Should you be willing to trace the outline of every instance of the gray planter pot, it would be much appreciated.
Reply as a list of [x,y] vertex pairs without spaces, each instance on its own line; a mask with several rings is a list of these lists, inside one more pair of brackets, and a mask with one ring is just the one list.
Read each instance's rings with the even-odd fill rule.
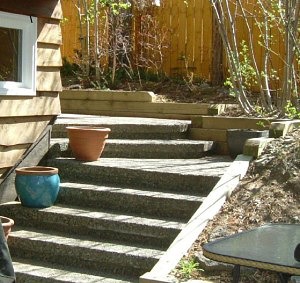
[[229,152],[231,157],[234,158],[238,155],[243,153],[243,149],[245,142],[249,139],[253,138],[266,137],[266,139],[269,135],[269,131],[267,130],[244,129],[228,129],[227,132],[227,141]]

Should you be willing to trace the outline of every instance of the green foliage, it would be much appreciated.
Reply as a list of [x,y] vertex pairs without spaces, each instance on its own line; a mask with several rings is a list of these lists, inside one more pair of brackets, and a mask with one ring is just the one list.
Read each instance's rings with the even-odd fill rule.
[[251,62],[250,58],[248,45],[246,44],[245,40],[243,40],[240,45],[241,46],[240,57],[240,70],[239,70],[241,77],[242,75],[244,85],[247,89],[251,89],[253,86],[257,84],[256,74]]
[[191,259],[182,259],[179,263],[178,271],[180,276],[181,277],[187,279],[191,278],[193,273],[198,271],[202,271],[204,270],[199,268],[199,263],[193,258]]
[[261,129],[269,129],[270,127],[271,121],[266,119],[267,120],[262,120],[256,123]]
[[[216,18],[226,54],[230,75],[225,84],[230,87],[237,97],[241,107],[246,114],[260,114],[283,116],[287,113],[291,116],[297,117],[294,109],[285,109],[286,102],[299,96],[300,80],[299,71],[300,44],[299,27],[300,19],[299,15],[300,5],[300,1],[285,1],[277,0],[248,2],[246,1],[218,0],[210,1]],[[271,94],[271,90],[281,89],[281,100],[275,99]],[[254,100],[252,98],[253,91],[259,93],[260,99]],[[256,105],[258,105],[264,110],[256,113]],[[242,38],[241,36],[240,29],[245,28]]]
[[71,63],[64,57],[63,59],[62,57],[63,63],[63,64],[61,68],[61,74],[63,77],[74,76],[78,72],[79,66],[77,64]]
[[285,107],[285,112],[288,118],[291,119],[299,119],[300,117],[300,112],[293,104],[290,100],[288,100]]
[[[103,8],[108,7],[114,16],[115,15],[119,15],[122,10],[126,10],[130,8],[131,4],[130,3],[126,1],[106,0],[101,0],[95,1],[97,0],[93,0],[88,4],[87,2],[86,7],[87,8],[86,13],[82,19],[83,23],[89,22],[90,24],[94,24],[95,22],[95,11],[97,10],[95,5],[98,4],[100,8]],[[98,11],[98,16],[100,13],[100,11]]]
[[241,80],[244,89],[250,90],[256,85],[257,85],[256,73],[254,68],[250,59],[249,50],[249,48],[244,39],[240,44],[240,49],[239,56],[237,59],[238,62],[236,62],[237,70],[235,73],[230,74],[231,76],[227,78],[224,84],[224,85],[229,87],[231,91],[230,94],[234,96],[237,94],[233,92],[234,87],[233,82],[239,80]]
[[153,82],[159,82],[165,80],[166,76],[165,77],[165,73],[161,72],[159,73],[155,72],[150,69],[140,68],[139,67],[135,73],[134,72],[133,78],[136,79],[145,80]]

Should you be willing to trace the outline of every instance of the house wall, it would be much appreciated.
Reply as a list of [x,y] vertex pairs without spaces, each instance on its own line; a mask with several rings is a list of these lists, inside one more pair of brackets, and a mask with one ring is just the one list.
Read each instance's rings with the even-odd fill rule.
[[[0,1],[0,11],[11,12],[19,14],[38,16],[37,47],[37,73],[36,84],[37,92],[36,96],[11,96],[4,95],[0,96],[0,174],[2,179],[7,177],[7,172],[19,164],[33,144],[37,142],[45,131],[49,131],[49,127],[60,113],[60,108],[59,93],[62,89],[60,74],[60,68],[62,64],[60,50],[60,46],[62,42],[62,36],[60,26],[60,20],[62,16],[61,4],[59,0],[45,0],[41,1],[35,0],[31,1],[29,6],[27,1],[20,0],[16,1],[5,1]],[[2,193],[0,185],[0,203]]]

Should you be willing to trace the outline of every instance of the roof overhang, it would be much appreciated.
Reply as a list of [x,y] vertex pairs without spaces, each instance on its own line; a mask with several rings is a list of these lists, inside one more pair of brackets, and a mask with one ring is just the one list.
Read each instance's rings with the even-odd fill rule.
[[62,17],[61,7],[60,0],[0,0],[0,11],[24,15],[33,16],[41,18],[52,18],[61,19]]

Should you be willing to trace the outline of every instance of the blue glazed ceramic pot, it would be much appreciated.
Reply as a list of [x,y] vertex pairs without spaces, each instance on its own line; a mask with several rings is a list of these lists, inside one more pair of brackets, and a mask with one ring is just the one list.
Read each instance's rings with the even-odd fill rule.
[[59,190],[60,180],[58,173],[58,169],[53,167],[34,166],[36,167],[24,167],[16,169],[16,174],[15,185],[17,194],[23,206],[35,208],[43,208],[48,207],[53,205],[57,198]]

